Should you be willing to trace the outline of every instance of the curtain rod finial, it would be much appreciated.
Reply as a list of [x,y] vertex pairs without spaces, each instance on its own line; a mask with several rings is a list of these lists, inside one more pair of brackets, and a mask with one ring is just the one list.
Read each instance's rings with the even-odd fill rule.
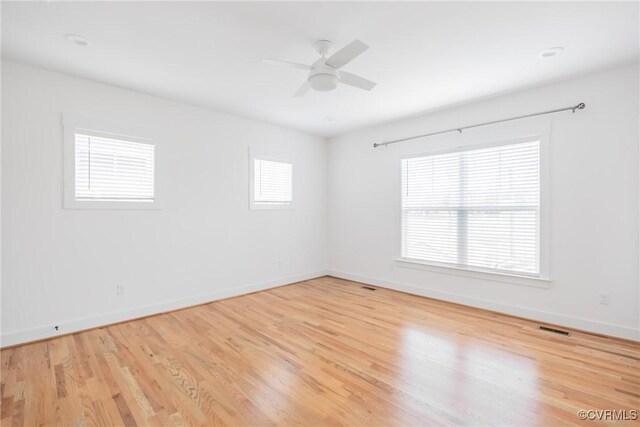
[[575,113],[576,109],[580,109],[581,110],[585,108],[586,107],[585,103],[580,103],[576,105],[572,110],[573,113]]

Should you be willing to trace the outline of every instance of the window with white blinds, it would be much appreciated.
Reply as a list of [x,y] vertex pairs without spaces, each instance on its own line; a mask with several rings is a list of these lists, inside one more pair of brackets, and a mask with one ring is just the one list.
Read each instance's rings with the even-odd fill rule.
[[75,132],[75,201],[84,201],[154,202],[154,147],[152,143],[130,141],[91,135]]
[[466,268],[535,276],[539,276],[540,196],[540,142],[536,140],[491,147],[402,159],[402,258]]
[[292,175],[293,167],[292,163],[274,161],[254,158],[253,185],[253,203],[257,205],[287,206],[292,204]]

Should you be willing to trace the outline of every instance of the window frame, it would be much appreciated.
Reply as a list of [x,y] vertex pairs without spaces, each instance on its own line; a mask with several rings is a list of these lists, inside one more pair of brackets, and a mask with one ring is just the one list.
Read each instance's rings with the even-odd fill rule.
[[[295,196],[295,165],[291,151],[267,148],[249,147],[249,210],[294,210]],[[263,203],[255,201],[255,160],[262,160],[274,162],[291,164],[291,202],[287,203]]]
[[[106,210],[156,210],[161,209],[161,200],[159,196],[158,173],[159,168],[158,161],[158,143],[150,136],[136,136],[141,134],[150,135],[142,129],[134,129],[122,123],[110,122],[110,121],[67,113],[63,115],[64,149],[64,209]],[[76,199],[75,164],[75,134],[91,135],[131,142],[152,144],[154,148],[154,199],[150,201],[134,200],[129,201],[115,200],[82,200]]]
[[[465,143],[453,147],[428,149],[400,156],[398,162],[398,216],[398,244],[396,261],[400,267],[405,268],[427,270],[448,274],[527,285],[538,287],[547,287],[551,280],[550,275],[549,194],[549,132],[539,131],[535,132],[525,132],[526,136],[512,137],[501,139],[477,137],[480,142],[473,142],[473,137],[467,138]],[[540,271],[537,275],[504,270],[499,270],[472,266],[444,263],[433,261],[402,257],[404,221],[402,203],[402,163],[405,159],[489,148],[528,142],[539,141],[539,198],[538,262]]]

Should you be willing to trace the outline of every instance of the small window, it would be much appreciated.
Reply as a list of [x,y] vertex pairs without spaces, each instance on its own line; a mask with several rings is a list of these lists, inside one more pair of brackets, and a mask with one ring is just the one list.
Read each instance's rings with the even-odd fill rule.
[[152,203],[154,199],[154,146],[150,143],[136,142],[120,139],[101,137],[80,133],[75,133],[75,201],[105,201],[138,202]]
[[251,157],[251,172],[250,207],[254,209],[286,209],[292,207],[293,199],[293,165],[291,161],[278,158],[253,155]]
[[152,140],[142,138],[86,129],[65,122],[65,207],[85,209],[157,209],[155,150],[155,145]]
[[525,142],[408,158],[402,160],[402,257],[430,263],[530,276],[540,276],[540,140],[530,140]]

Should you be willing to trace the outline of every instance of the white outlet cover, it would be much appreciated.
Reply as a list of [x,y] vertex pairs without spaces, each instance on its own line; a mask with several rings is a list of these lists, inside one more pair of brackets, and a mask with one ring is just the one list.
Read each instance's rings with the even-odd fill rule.
[[601,293],[599,294],[600,300],[600,304],[607,305],[609,305],[611,300],[611,294],[609,293]]

